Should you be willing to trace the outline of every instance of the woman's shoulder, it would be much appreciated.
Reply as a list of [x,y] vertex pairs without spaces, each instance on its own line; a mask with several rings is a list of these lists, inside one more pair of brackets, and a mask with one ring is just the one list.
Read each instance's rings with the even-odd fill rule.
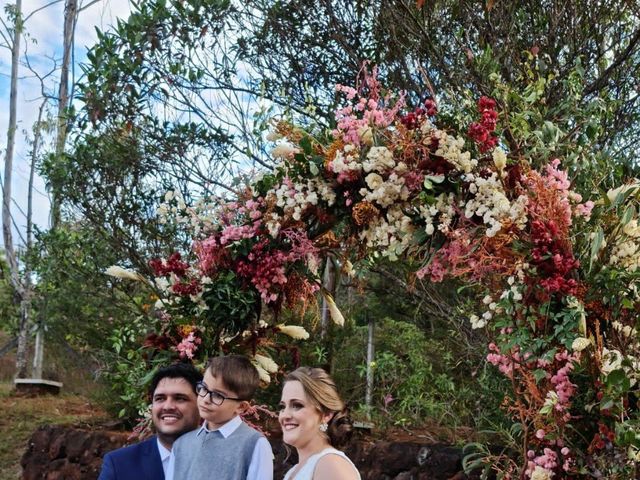
[[331,448],[322,452],[317,462],[314,473],[313,480],[327,480],[331,479],[350,480],[360,480],[360,475],[355,466],[347,456],[341,451]]

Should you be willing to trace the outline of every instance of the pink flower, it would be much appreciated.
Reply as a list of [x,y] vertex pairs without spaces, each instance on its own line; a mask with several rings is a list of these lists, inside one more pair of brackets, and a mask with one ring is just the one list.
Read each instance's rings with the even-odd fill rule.
[[576,207],[576,214],[582,216],[587,220],[590,218],[592,210],[594,207],[594,202],[590,201],[588,201],[582,204],[578,204]]
[[194,359],[194,354],[197,350],[198,346],[202,340],[195,336],[192,331],[188,336],[184,338],[176,347],[176,349],[179,353],[181,358],[185,358]]

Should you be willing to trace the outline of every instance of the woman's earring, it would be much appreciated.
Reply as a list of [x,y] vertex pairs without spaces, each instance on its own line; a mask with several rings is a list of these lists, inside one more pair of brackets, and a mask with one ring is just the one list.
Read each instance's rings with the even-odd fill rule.
[[324,422],[320,424],[319,429],[320,431],[324,433],[326,432],[328,428],[328,424],[325,422]]

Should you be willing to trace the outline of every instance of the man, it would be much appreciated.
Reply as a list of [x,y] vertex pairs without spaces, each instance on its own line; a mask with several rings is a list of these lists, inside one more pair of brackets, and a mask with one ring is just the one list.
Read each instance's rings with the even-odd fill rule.
[[152,419],[156,432],[156,436],[137,444],[107,453],[104,458],[101,472],[98,480],[164,480],[169,460],[170,452],[174,441],[183,434],[195,429],[199,426],[200,420],[197,403],[196,384],[202,380],[202,375],[190,364],[175,364],[161,369],[153,376],[149,391],[152,402]]

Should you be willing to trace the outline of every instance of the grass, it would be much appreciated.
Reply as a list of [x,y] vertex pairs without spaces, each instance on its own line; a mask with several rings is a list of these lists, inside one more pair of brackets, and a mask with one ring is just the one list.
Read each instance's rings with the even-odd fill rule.
[[0,480],[13,480],[21,478],[22,469],[20,465],[20,460],[26,449],[28,440],[32,434],[39,426],[49,424],[64,424],[69,425],[86,424],[94,424],[98,421],[105,418],[104,412],[88,401],[85,397],[69,394],[62,394],[58,396],[46,395],[32,398],[14,395],[12,382],[0,382],[0,408],[4,414],[0,418],[0,446]]

